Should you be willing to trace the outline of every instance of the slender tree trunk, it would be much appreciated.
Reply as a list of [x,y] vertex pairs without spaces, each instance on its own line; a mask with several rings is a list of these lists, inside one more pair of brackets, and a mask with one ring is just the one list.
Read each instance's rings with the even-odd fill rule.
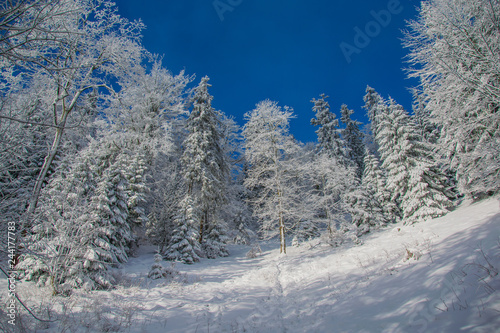
[[65,110],[62,116],[62,120],[59,125],[56,131],[53,143],[45,159],[36,181],[32,196],[29,205],[28,210],[28,214],[31,215],[35,211],[45,179],[54,159],[58,152],[62,139],[64,132],[64,127],[66,123],[67,117],[69,112]]
[[[43,185],[46,179],[49,170],[55,157],[58,153],[64,131],[67,121],[69,115],[75,106],[82,93],[91,87],[91,86],[80,89],[73,97],[68,107],[63,97],[62,102],[62,113],[59,122],[55,110],[54,113],[54,122],[57,127],[52,146],[45,158],[44,163],[36,181],[32,196],[30,200],[28,211],[28,217],[35,211]],[[96,69],[93,67],[88,74],[89,75]],[[54,108],[58,105],[56,100],[54,103]]]
[[282,253],[286,254],[286,246],[285,231],[285,227],[283,218],[283,214],[280,210],[279,217],[279,222],[280,240],[280,253]]
[[199,240],[200,245],[203,241],[203,238],[208,221],[208,211],[205,210],[202,214],[202,216],[200,220]]

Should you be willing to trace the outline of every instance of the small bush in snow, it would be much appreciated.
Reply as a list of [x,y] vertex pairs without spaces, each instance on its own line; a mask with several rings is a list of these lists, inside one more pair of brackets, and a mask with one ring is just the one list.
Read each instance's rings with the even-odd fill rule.
[[259,245],[258,244],[254,244],[251,249],[247,252],[246,257],[246,258],[251,259],[255,258],[262,254],[262,251]]
[[157,253],[155,256],[155,262],[152,266],[150,271],[148,275],[149,278],[154,280],[163,278],[171,281],[173,280],[180,275],[180,273],[175,267],[175,263],[171,262],[170,267],[165,267],[160,263],[163,259],[161,255]]

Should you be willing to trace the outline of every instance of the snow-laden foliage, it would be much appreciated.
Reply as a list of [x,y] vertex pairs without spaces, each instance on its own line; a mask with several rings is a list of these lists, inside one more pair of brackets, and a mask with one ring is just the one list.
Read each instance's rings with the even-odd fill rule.
[[152,265],[148,274],[148,278],[153,280],[164,279],[168,281],[168,282],[172,281],[181,276],[180,272],[175,268],[175,263],[171,262],[169,266],[165,267],[162,264],[163,258],[160,253],[156,253],[154,257],[154,264]]
[[317,224],[311,221],[300,221],[295,231],[294,236],[292,240],[292,245],[297,247],[300,243],[310,241],[313,239],[318,238],[320,235]]
[[373,155],[367,151],[365,156],[364,163],[365,167],[362,181],[362,185],[373,197],[374,202],[379,204],[383,213],[383,220],[389,223],[395,222],[400,218],[400,212],[398,206],[391,198],[391,193],[388,191],[386,186],[387,180],[386,176],[380,167],[378,159]]
[[217,221],[216,223],[211,225],[207,231],[206,236],[202,245],[204,254],[207,258],[214,259],[218,257],[228,257],[229,253],[226,246],[229,240],[226,234],[226,227],[222,221]]
[[186,188],[182,173],[182,167],[180,159],[182,149],[181,144],[185,137],[185,121],[187,117],[187,98],[186,85],[193,79],[182,72],[175,76],[161,66],[161,62],[156,58],[149,71],[143,70],[131,77],[129,81],[121,82],[122,88],[118,95],[109,97],[110,106],[104,110],[106,118],[100,121],[102,135],[110,131],[128,133],[133,135],[139,150],[147,156],[148,177],[147,181],[148,191],[145,198],[148,217],[144,234],[147,241],[160,247],[161,253],[168,244],[175,226],[174,220],[179,213],[181,201],[185,195]]
[[78,105],[87,98],[93,98],[95,103],[99,104],[104,100],[98,90],[114,91],[116,80],[126,77],[135,72],[143,58],[144,51],[140,43],[140,35],[143,25],[139,22],[130,22],[118,15],[116,6],[108,0],[67,0],[55,1],[42,0],[31,2],[9,2],[6,13],[20,4],[21,10],[7,19],[2,18],[0,22],[7,25],[0,42],[0,56],[4,64],[12,69],[3,71],[11,74],[2,78],[3,86],[8,87],[20,81],[26,86],[31,86],[33,80],[43,78],[45,85],[44,93],[51,102],[50,107],[45,110],[50,117],[54,126],[53,140],[40,168],[30,200],[29,212],[33,213],[37,205],[40,193],[54,161],[64,141],[63,135],[67,127],[75,126],[83,120],[78,114]]
[[331,157],[334,158],[346,158],[346,153],[344,144],[341,138],[341,131],[339,127],[339,120],[337,119],[335,114],[330,111],[330,104],[325,100],[329,97],[323,94],[322,94],[320,99],[312,99],[311,101],[314,105],[312,109],[315,114],[315,118],[311,119],[311,124],[314,126],[319,126],[316,132],[318,139],[319,152],[323,151]]
[[279,235],[281,252],[286,252],[286,232],[300,221],[303,213],[299,204],[303,199],[297,180],[301,176],[297,172],[297,165],[293,159],[299,149],[298,145],[289,133],[289,122],[293,115],[292,110],[278,106],[276,102],[266,100],[257,104],[256,108],[245,115],[247,121],[243,130],[243,135],[245,139],[245,157],[249,164],[248,173],[244,183],[246,187],[257,192],[255,196],[251,201],[254,213],[260,222],[265,236],[272,237]]
[[499,112],[500,98],[500,68],[498,59],[500,52],[500,15],[500,3],[496,1],[480,0],[476,1],[464,0],[430,0],[422,2],[418,18],[410,23],[410,31],[406,32],[405,44],[410,50],[409,58],[411,65],[410,76],[419,78],[421,82],[420,92],[432,121],[441,129],[439,144],[439,153],[443,155],[456,173],[460,192],[473,197],[496,192],[500,189],[500,116]]
[[447,213],[452,204],[449,198],[453,195],[447,187],[447,178],[437,166],[430,148],[423,143],[406,111],[391,98],[384,112],[377,114],[378,124],[378,133],[376,137],[383,162],[381,167],[387,171],[387,190],[391,192],[391,199],[400,205],[405,223],[412,223],[429,218],[441,216]]
[[350,190],[343,193],[342,199],[344,202],[346,207],[346,211],[351,215],[351,223],[357,227],[356,235],[360,236],[372,230],[380,227],[386,225],[387,220],[384,214],[383,209],[374,192],[369,190],[362,184],[355,184],[351,186]]
[[181,203],[181,208],[183,209],[176,218],[175,221],[176,227],[173,232],[168,247],[163,254],[166,259],[172,261],[179,261],[188,264],[192,264],[200,260],[203,254],[199,240],[199,226],[193,217],[198,216],[196,209],[192,202],[191,197],[187,196]]
[[377,115],[381,113],[385,107],[385,103],[383,102],[383,98],[376,92],[374,88],[367,86],[365,91],[366,93],[363,98],[365,104],[363,107],[365,110],[368,118],[370,122],[368,126],[369,132],[370,137],[371,135],[371,140],[375,146],[371,152],[374,153],[378,150],[378,146],[375,139],[377,135],[378,121]]
[[[227,200],[226,191],[230,168],[223,144],[224,136],[222,118],[221,113],[215,110],[211,105],[213,98],[207,90],[210,86],[208,77],[204,77],[196,88],[193,100],[193,108],[187,121],[188,134],[183,144],[184,148],[182,157],[184,178],[187,184],[187,191],[186,198],[194,207],[190,210],[190,215],[186,217],[185,221],[194,221],[199,227],[199,243],[203,245],[206,236],[213,230],[221,230],[220,227],[214,228],[217,224],[217,216],[222,206]],[[209,244],[211,255],[219,251],[222,255],[226,253],[222,238]],[[214,249],[215,244],[221,247],[218,251]]]
[[306,169],[313,185],[307,197],[311,200],[302,199],[309,205],[308,209],[312,210],[314,215],[314,219],[326,226],[329,239],[332,240],[341,226],[347,222],[345,219],[346,209],[342,196],[351,186],[355,176],[353,168],[347,167],[338,160],[330,157],[325,153],[321,153],[313,156],[309,163],[304,166],[304,171]]
[[68,288],[83,287],[87,289],[108,288],[113,285],[113,279],[108,272],[109,267],[127,261],[132,244],[136,237],[134,230],[140,229],[146,218],[142,205],[145,191],[144,177],[146,170],[144,156],[134,149],[129,149],[130,142],[117,136],[93,142],[79,154],[75,161],[70,163],[58,173],[43,191],[41,199],[43,209],[37,210],[38,222],[31,229],[25,241],[30,249],[17,268],[25,279],[37,279],[41,282],[51,282],[55,292],[62,292]]
[[356,174],[359,179],[362,177],[364,168],[364,153],[365,155],[364,137],[363,133],[360,131],[359,127],[361,123],[352,119],[351,117],[354,111],[349,109],[344,103],[341,107],[341,116],[340,120],[346,126],[341,131],[341,136],[345,143],[346,147],[346,156],[349,161],[355,166],[356,170]]

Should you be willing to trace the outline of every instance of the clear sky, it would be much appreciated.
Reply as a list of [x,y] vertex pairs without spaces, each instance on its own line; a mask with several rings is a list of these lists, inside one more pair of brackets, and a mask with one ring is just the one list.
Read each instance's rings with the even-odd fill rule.
[[298,139],[304,142],[316,141],[315,129],[309,122],[313,116],[311,98],[318,98],[321,93],[326,93],[333,112],[339,117],[340,106],[344,103],[355,110],[354,118],[366,124],[366,115],[362,108],[366,85],[370,85],[385,97],[391,96],[411,112],[412,97],[406,88],[416,85],[416,81],[407,79],[403,69],[407,66],[403,59],[407,52],[401,45],[402,30],[406,25],[406,20],[415,18],[419,0],[409,0],[208,0],[116,0],[121,15],[131,20],[140,19],[146,24],[143,41],[145,47],[151,52],[164,55],[163,65],[175,74],[184,69],[187,74],[196,74],[195,85],[205,75],[209,75],[212,86],[210,92],[214,97],[213,106],[229,115],[233,115],[239,124],[243,124],[243,113],[253,109],[258,102],[265,99],[270,99],[293,108],[297,118],[291,122],[291,132]]

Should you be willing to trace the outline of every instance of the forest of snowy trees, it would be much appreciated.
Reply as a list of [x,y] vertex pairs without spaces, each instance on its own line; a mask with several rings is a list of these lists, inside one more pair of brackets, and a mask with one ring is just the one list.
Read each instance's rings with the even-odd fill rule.
[[500,181],[500,2],[484,0],[423,0],[417,19],[409,23],[403,42],[409,53],[408,75],[419,79],[420,85],[414,88],[414,110],[408,111],[389,96],[382,96],[369,86],[360,98],[370,122],[364,125],[356,120],[356,112],[344,104],[340,110],[331,110],[327,95],[312,96],[310,125],[316,129],[317,142],[305,144],[296,140],[288,127],[295,117],[292,109],[266,99],[245,114],[245,123],[240,128],[232,118],[213,107],[209,77],[198,78],[183,72],[174,75],[165,68],[161,57],[145,50],[141,43],[142,22],[131,22],[118,15],[116,6],[107,0],[9,0],[0,4],[0,226],[2,235],[15,230],[16,248],[1,244],[1,258],[18,272],[18,278],[52,286],[55,293],[67,293],[73,288],[98,289],[113,287],[114,281],[109,269],[127,261],[139,246],[153,243],[162,259],[190,263],[228,255],[227,243],[251,244],[260,239],[279,238],[281,253],[290,245],[318,237],[335,247],[346,240],[357,242],[363,234],[398,221],[410,224],[447,214],[461,197],[476,199],[499,193]]

